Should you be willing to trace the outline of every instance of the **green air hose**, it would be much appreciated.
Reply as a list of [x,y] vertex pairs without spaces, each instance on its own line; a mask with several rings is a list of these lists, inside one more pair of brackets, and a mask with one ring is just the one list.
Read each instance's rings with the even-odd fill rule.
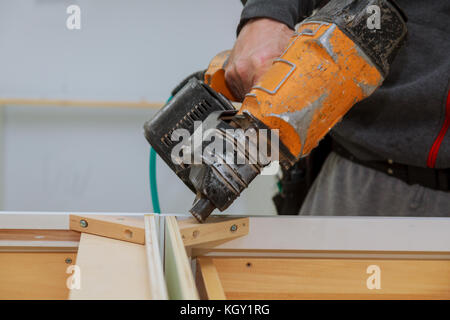
[[151,197],[153,208],[154,213],[155,213],[161,214],[160,207],[158,193],[157,187],[156,168],[156,152],[151,146],[150,150],[149,171],[149,177],[150,185]]
[[[157,186],[156,165],[156,161],[157,155],[155,150],[151,147],[150,146],[149,168],[149,177],[150,187],[151,199],[154,213],[160,214],[161,212],[159,201],[159,198]],[[168,102],[172,99],[172,95],[167,101]]]

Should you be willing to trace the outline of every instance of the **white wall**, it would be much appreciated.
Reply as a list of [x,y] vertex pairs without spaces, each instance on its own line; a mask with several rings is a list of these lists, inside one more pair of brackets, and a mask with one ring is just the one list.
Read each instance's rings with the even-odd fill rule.
[[[241,8],[240,0],[70,0],[0,0],[0,98],[34,98],[92,100],[165,101],[174,85],[191,72],[206,68],[209,61],[217,52],[232,46]],[[149,147],[142,134],[142,124],[153,115],[155,111],[138,109],[5,106],[0,111],[2,173],[3,179],[2,210],[60,211],[106,211],[151,212],[148,179],[148,159]],[[191,192],[159,161],[158,178],[162,210],[166,212],[186,212],[194,198]],[[273,177],[260,177],[248,192],[227,211],[241,213],[272,213],[274,209],[270,199],[275,189]],[[66,9],[69,4],[78,4],[81,8],[82,30],[70,31],[65,27]]]

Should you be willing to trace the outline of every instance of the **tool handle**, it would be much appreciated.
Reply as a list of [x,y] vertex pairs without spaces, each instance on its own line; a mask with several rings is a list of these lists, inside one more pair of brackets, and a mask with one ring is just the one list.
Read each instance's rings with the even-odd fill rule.
[[228,61],[229,56],[231,51],[227,50],[221,52],[214,57],[211,61],[205,74],[204,79],[205,83],[209,85],[213,89],[223,95],[231,101],[238,102],[238,99],[235,98],[228,87],[225,80],[225,67]]

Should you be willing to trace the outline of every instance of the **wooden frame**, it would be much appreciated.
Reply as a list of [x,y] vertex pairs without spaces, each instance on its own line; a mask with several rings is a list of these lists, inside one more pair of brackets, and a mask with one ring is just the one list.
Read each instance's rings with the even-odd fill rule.
[[[76,215],[64,214],[50,215],[29,214],[25,215],[11,214],[0,215],[0,225],[9,227],[0,230],[0,299],[167,299],[167,292],[164,279],[156,231],[155,217],[151,215],[143,217],[93,215]],[[71,277],[79,277],[79,286],[72,286]],[[42,229],[32,229],[36,224]]]
[[[357,217],[241,217],[231,216],[211,217],[206,224],[199,224],[189,216],[160,215],[140,217],[84,214],[0,214],[0,298],[17,299],[23,298],[46,299],[239,299],[450,299],[450,218],[379,218]],[[74,289],[69,292],[65,285],[70,274],[66,274],[67,267],[74,264],[81,268],[81,290]]]
[[[450,218],[379,218],[355,217],[250,217],[248,223],[250,227],[248,234],[225,242],[200,242],[194,245],[187,242],[188,253],[195,263],[197,285],[201,299],[408,299],[450,299]],[[180,228],[182,235],[184,222],[180,220]]]

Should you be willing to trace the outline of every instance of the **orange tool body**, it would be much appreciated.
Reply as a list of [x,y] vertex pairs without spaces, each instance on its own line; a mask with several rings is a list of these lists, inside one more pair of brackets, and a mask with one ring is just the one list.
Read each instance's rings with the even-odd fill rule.
[[[274,61],[272,66],[246,96],[239,111],[240,114],[248,114],[264,123],[268,128],[279,130],[280,140],[297,160],[308,154],[328,132],[350,109],[354,104],[372,94],[382,83],[384,79],[382,75],[360,48],[334,24],[321,22],[307,22],[299,25],[284,53]],[[216,56],[211,62],[205,74],[205,82],[231,100],[235,100],[226,85],[224,77],[224,68],[229,53],[225,51]]]

